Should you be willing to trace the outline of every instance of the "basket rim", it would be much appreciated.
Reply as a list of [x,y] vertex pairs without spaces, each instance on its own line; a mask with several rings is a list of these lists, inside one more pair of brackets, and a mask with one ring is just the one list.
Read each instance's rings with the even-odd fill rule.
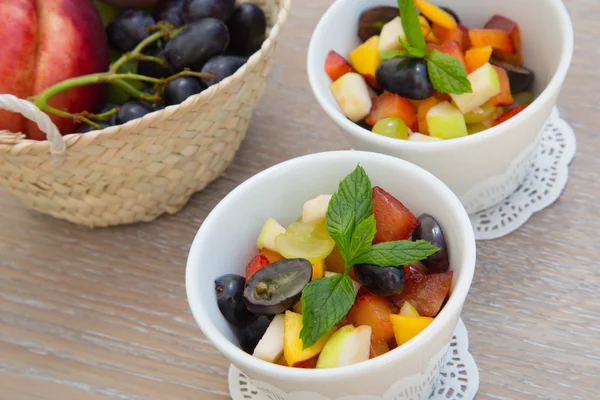
[[[124,128],[139,124],[149,125],[155,120],[168,118],[168,116],[177,112],[183,107],[191,108],[203,102],[208,101],[220,91],[224,91],[235,82],[241,80],[246,74],[247,70],[256,66],[271,49],[274,45],[288,17],[292,0],[274,0],[279,6],[279,10],[268,35],[257,52],[250,56],[246,63],[232,75],[196,95],[190,96],[181,104],[169,106],[118,126],[113,126],[100,130],[84,133],[73,133],[62,136],[67,148],[75,144],[81,137],[85,136],[87,140],[92,141],[96,139],[108,139],[120,132]],[[18,147],[21,152],[25,148],[37,152],[46,151],[50,152],[50,143],[47,139],[43,140],[35,140],[26,138],[22,133],[5,132],[16,136],[12,143],[0,143],[0,153],[7,153]]]

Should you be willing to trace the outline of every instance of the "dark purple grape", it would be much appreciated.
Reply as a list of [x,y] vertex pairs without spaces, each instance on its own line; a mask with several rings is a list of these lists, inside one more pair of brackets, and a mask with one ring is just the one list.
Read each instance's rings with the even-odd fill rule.
[[312,275],[312,265],[307,259],[284,259],[268,265],[257,271],[248,281],[244,293],[244,297],[247,308],[256,315],[273,315],[282,313],[294,305],[300,298],[304,287],[310,282]]
[[272,319],[270,316],[253,316],[250,321],[240,330],[239,338],[240,346],[244,351],[252,355],[256,347],[264,335],[270,324]]
[[[92,127],[92,126],[85,123],[82,123],[78,129],[77,129],[76,133],[86,133],[98,130],[98,129]],[[114,125],[115,124],[110,124],[107,122],[96,122],[100,127],[100,129],[104,129]]]
[[[164,66],[160,64],[153,61],[140,61],[138,64],[138,73],[142,75],[161,79],[169,77],[181,71],[183,69],[177,70],[168,64],[168,61]],[[153,56],[158,58],[165,59],[165,48],[164,47],[160,48],[154,48],[144,52],[147,56]]]
[[363,42],[374,36],[379,35],[382,29],[385,24],[399,16],[399,10],[397,7],[385,6],[378,6],[364,11],[360,16],[359,21],[358,36]]
[[205,89],[206,85],[200,79],[189,76],[182,76],[168,82],[164,90],[164,101],[167,106],[183,103],[188,97],[199,93]]
[[418,217],[419,223],[415,228],[412,235],[412,240],[424,240],[439,248],[440,250],[426,259],[421,261],[422,264],[430,270],[430,272],[436,273],[448,271],[449,267],[449,257],[448,250],[444,235],[438,222],[430,214],[423,214]]
[[416,100],[423,100],[433,95],[435,90],[429,78],[428,74],[427,63],[423,60],[419,59],[399,58],[394,58],[388,60],[382,61],[376,71],[376,79],[383,89],[390,92],[409,99]]
[[233,325],[240,328],[245,326],[252,316],[246,307],[243,294],[246,281],[244,277],[233,274],[227,274],[215,280],[215,291],[217,298],[217,302],[219,309],[226,320]]
[[224,23],[217,19],[211,18],[206,18],[200,21],[195,22],[183,28],[182,31],[165,45],[165,58],[172,67],[178,70],[189,68],[199,71],[207,60],[224,52],[229,42],[229,35],[227,27]]
[[243,57],[235,56],[227,56],[219,55],[208,60],[202,69],[202,72],[206,72],[212,75],[210,79],[205,81],[208,86],[211,86],[234,74],[238,69],[246,63],[247,59]]
[[382,296],[389,296],[400,293],[404,289],[405,275],[403,267],[398,268],[394,267],[380,267],[375,265],[365,264],[358,264],[354,266],[354,272],[358,281],[367,289],[374,294]]
[[533,83],[534,79],[534,72],[524,67],[521,67],[501,60],[492,56],[491,63],[506,70],[510,82],[511,92],[515,94],[526,91],[530,88]]
[[210,17],[219,19],[225,22],[230,18],[235,8],[235,0],[184,0],[182,16],[185,23],[189,23],[198,21],[204,18]]
[[182,15],[184,0],[159,0],[155,8],[154,12],[154,16],[157,21],[165,21],[170,23],[177,27],[182,26],[184,23]]
[[[102,114],[110,111],[114,109],[119,107],[119,105],[117,104],[112,103],[108,103],[96,114]],[[116,113],[111,115],[107,121],[102,121],[110,125],[116,125],[116,118],[117,114]]]
[[154,110],[150,104],[146,102],[140,101],[129,101],[121,106],[116,119],[118,124],[124,124],[132,120],[140,118],[149,113],[153,112]]
[[236,8],[233,14],[227,23],[230,34],[230,42],[228,52],[232,54],[241,56],[248,57],[260,49],[265,39],[267,25],[265,15],[261,8],[251,3],[243,3]]
[[112,47],[123,52],[127,52],[131,51],[141,42],[151,34],[145,29],[156,23],[153,17],[140,10],[126,10],[117,16],[108,26],[106,30],[109,42]]

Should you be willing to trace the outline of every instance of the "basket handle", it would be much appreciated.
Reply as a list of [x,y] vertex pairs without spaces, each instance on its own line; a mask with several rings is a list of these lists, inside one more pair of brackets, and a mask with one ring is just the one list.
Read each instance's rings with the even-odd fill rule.
[[40,130],[46,134],[47,139],[50,143],[50,147],[51,153],[58,154],[64,153],[66,146],[65,142],[57,127],[55,125],[51,120],[48,115],[43,112],[31,102],[9,94],[2,94],[0,97],[0,108],[18,113],[37,124]]

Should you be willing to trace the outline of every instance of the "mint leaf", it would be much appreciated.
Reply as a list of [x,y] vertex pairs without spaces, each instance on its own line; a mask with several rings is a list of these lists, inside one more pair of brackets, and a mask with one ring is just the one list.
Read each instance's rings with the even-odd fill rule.
[[341,181],[338,190],[338,194],[344,202],[346,202],[355,213],[355,222],[357,226],[364,219],[371,215],[373,206],[371,186],[371,182],[364,169],[359,164],[354,171]]
[[305,287],[302,294],[303,320],[303,327],[301,331],[300,336],[303,342],[303,347],[307,348],[313,345],[347,314],[352,306],[355,299],[355,294],[352,283],[351,278],[344,274],[339,274],[331,277],[313,280]]
[[405,49],[398,50],[394,50],[383,53],[380,58],[383,60],[386,60],[398,57],[414,58],[418,58],[418,59],[426,57],[427,53],[419,49],[413,47],[407,42],[400,37],[397,39],[404,48]]
[[427,60],[428,73],[431,81],[435,89],[439,92],[443,93],[456,94],[471,93],[472,89],[470,81],[468,80],[466,72],[462,64],[455,58],[438,50],[433,50],[430,54]]
[[398,0],[398,6],[403,28],[407,38],[408,43],[413,47],[419,50],[425,54],[427,54],[427,47],[418,16],[417,10],[412,0]]
[[376,224],[374,214],[371,214],[368,218],[364,219],[356,228],[352,236],[350,250],[348,255],[349,259],[347,268],[354,263],[352,261],[371,247],[376,231]]
[[326,227],[329,234],[337,245],[344,260],[347,260],[347,256],[350,252],[352,236],[356,226],[354,209],[353,211],[350,206],[342,197],[337,191],[333,195],[330,201],[326,215]]
[[436,253],[440,249],[432,245],[429,242],[422,240],[416,241],[398,241],[381,243],[372,246],[366,251],[358,256],[354,262],[356,264],[370,264],[385,267],[396,267],[405,265],[414,262],[422,260]]

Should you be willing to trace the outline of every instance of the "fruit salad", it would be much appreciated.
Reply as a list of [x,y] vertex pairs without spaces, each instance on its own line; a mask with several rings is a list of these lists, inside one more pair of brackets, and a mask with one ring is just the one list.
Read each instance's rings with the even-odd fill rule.
[[362,42],[345,57],[332,49],[325,60],[325,72],[332,81],[330,89],[340,109],[347,118],[376,134],[403,140],[420,141],[437,141],[462,137],[480,132],[504,122],[523,111],[534,99],[531,89],[535,74],[524,66],[519,26],[516,22],[502,15],[494,15],[481,27],[465,27],[454,10],[444,7],[440,7],[425,0],[398,0],[399,7],[379,6],[363,11],[358,22],[358,38]]
[[323,194],[305,202],[298,219],[285,227],[271,217],[265,222],[256,240],[256,253],[245,266],[245,275],[227,274],[215,280],[216,302],[224,318],[236,329],[241,349],[252,355],[267,362],[295,368],[335,368],[359,363],[392,351],[414,338],[431,323],[441,310],[451,290],[453,274],[450,270],[448,249],[441,226],[431,214],[424,214],[417,217],[396,198],[379,186],[373,187],[364,169],[360,165],[342,181],[334,195]]

